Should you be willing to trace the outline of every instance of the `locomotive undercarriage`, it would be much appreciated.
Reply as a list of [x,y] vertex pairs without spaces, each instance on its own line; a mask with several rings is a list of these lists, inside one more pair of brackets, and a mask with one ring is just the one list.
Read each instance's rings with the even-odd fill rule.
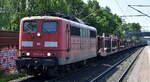
[[48,75],[46,74],[52,75],[50,74],[55,74],[57,73],[53,73],[57,70],[58,63],[56,58],[49,59],[43,58],[31,58],[33,59],[29,58],[19,58],[21,59],[17,59],[16,62],[17,68],[20,73],[24,73],[30,75],[36,75],[34,76],[41,75],[46,75],[44,74]]
[[74,71],[79,68],[86,65],[87,61],[88,60],[85,60],[78,62],[70,64],[64,65],[58,65],[57,59],[54,59],[50,60],[52,59],[47,59],[47,61],[45,61],[46,59],[35,58],[29,59],[23,58],[19,58],[21,59],[17,59],[16,62],[17,68],[20,73],[31,75],[37,76],[41,75],[45,77],[49,77],[61,75],[68,73],[71,71]]

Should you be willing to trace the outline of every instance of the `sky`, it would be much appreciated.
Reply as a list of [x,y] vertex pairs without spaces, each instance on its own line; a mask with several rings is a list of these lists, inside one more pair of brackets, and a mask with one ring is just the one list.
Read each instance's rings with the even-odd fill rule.
[[[127,6],[130,5],[150,5],[150,0],[96,0],[99,2],[100,6],[105,7],[106,7],[106,6],[110,8],[112,13],[119,15],[123,20],[125,20],[126,23],[131,23],[135,22],[136,23],[140,23],[140,24],[142,27],[142,29],[140,30],[145,31],[146,31],[150,32],[150,18],[146,17],[147,16],[137,17],[122,17],[120,16],[129,15],[142,15],[142,14]],[[146,14],[148,14],[150,17],[150,6],[148,7],[140,7],[132,6],[135,8]],[[86,2],[89,0],[84,0],[82,1]]]

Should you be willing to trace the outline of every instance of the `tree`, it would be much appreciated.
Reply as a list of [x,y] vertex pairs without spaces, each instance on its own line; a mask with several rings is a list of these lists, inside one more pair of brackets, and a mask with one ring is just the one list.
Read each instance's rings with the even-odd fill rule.
[[112,14],[110,9],[107,7],[104,8],[100,6],[97,0],[88,0],[88,3],[84,3],[83,0],[0,0],[0,11],[5,11],[4,13],[0,13],[0,15],[2,18],[0,21],[0,30],[10,30],[19,31],[19,22],[23,17],[30,16],[38,15],[40,13],[44,11],[48,11],[64,13],[64,14],[77,17],[81,19],[87,24],[96,28],[99,34],[100,33],[106,33],[118,35],[122,37],[124,36],[124,32],[129,31],[140,31],[140,25],[135,23],[123,24],[121,19],[118,15],[114,14]]
[[[141,27],[139,23],[127,23],[129,24],[125,24],[124,23],[123,28],[125,32],[125,33],[132,32],[141,32],[140,28],[141,30]],[[129,36],[127,37],[133,40],[138,40],[140,38],[137,36]]]

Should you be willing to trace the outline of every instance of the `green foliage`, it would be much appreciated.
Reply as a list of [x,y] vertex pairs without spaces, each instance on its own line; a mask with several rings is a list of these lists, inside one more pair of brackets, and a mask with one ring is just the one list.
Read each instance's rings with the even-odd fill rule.
[[140,32],[141,27],[139,23],[127,23],[129,24],[124,24],[124,28],[126,32],[134,32],[132,31]]
[[5,72],[0,69],[0,82],[7,82],[11,80],[17,79],[23,77],[27,76],[23,74],[10,74]]
[[[127,23],[129,24],[125,24],[124,23],[123,28],[125,32],[141,32],[140,28],[141,30],[141,27],[139,23]],[[129,36],[130,39],[135,40],[139,40],[139,37],[137,36]]]
[[[122,21],[120,17],[115,14],[112,14],[110,9],[107,7],[105,8],[101,7],[97,1],[98,0],[88,0],[88,3],[84,3],[83,0],[0,0],[0,13],[1,18],[0,23],[0,30],[6,30],[19,31],[19,22],[21,18],[28,16],[32,16],[43,11],[53,11],[63,13],[67,15],[73,16],[77,17],[81,19],[87,24],[96,28],[97,28],[98,32],[99,33],[106,32],[104,33],[109,33],[121,36],[122,37],[124,36],[124,32],[131,31],[140,31],[140,27],[138,26],[139,24],[132,23],[126,24],[122,24]],[[3,14],[1,11],[4,11]]]
[[7,82],[11,80],[17,79],[23,77],[27,76],[26,75],[20,74],[12,74],[10,75],[7,74],[0,76],[0,82]]

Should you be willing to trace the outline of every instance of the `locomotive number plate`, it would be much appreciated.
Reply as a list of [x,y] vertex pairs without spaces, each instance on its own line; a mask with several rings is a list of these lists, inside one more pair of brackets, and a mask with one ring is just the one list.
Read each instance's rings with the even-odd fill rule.
[[43,53],[33,53],[33,55],[38,56],[43,56],[45,54]]

